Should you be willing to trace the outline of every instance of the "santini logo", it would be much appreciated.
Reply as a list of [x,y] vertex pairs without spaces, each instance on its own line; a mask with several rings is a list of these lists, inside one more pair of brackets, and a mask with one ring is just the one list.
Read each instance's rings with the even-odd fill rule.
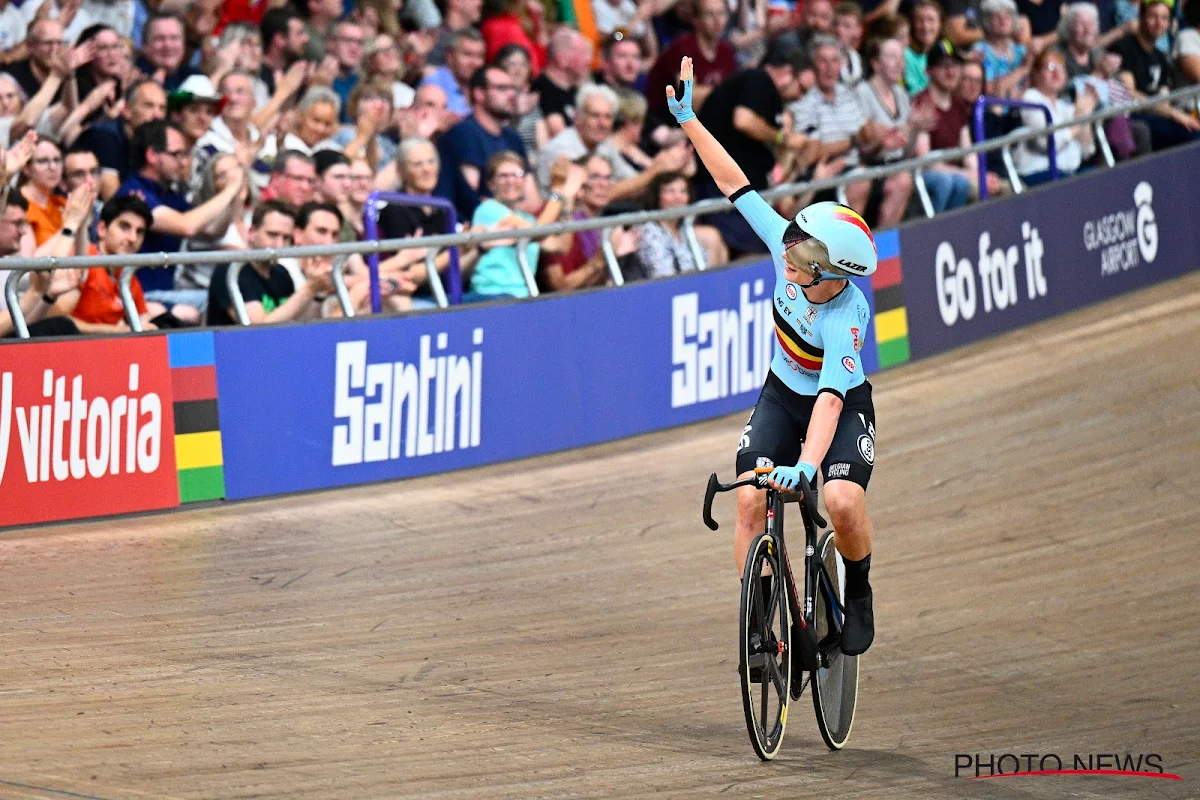
[[6,471],[14,416],[27,483],[75,480],[139,472],[145,474],[154,473],[160,465],[162,432],[162,401],[157,393],[137,394],[139,386],[139,364],[131,364],[128,375],[128,394],[112,398],[85,396],[82,375],[55,377],[53,370],[44,370],[42,393],[46,404],[13,408],[13,374],[6,371],[0,378],[0,484]]
[[673,409],[759,389],[765,379],[773,353],[772,347],[774,327],[771,297],[763,297],[765,281],[757,280],[754,284],[754,296],[752,300],[749,283],[741,283],[739,307],[699,312],[699,294],[691,293],[675,296],[672,302],[672,357],[674,366],[671,384],[671,402]]
[[[396,362],[368,363],[366,341],[345,342],[337,344],[334,413],[336,419],[332,439],[332,465],[339,466],[390,460],[439,453],[480,446],[482,353],[479,349],[467,355],[440,354],[448,348],[448,333],[436,334],[436,356],[432,351],[432,336],[420,336],[418,360],[414,363]],[[475,328],[472,343],[478,348],[483,342],[483,329]]]

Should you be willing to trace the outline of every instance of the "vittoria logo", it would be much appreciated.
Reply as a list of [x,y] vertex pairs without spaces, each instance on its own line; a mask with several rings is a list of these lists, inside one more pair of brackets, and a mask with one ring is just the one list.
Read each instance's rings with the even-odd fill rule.
[[851,327],[850,331],[851,331],[853,339],[853,349],[857,352],[862,350],[862,340],[860,336],[860,328],[856,327]]
[[165,336],[49,344],[29,343],[0,352],[0,497],[0,525],[17,524],[170,507],[178,504],[178,478],[175,467],[172,397]]

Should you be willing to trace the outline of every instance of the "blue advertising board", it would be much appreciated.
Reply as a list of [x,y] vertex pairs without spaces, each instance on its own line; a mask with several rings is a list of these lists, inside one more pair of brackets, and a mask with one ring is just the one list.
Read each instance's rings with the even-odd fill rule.
[[1056,315],[1200,268],[1200,227],[1196,223],[1197,188],[1192,177],[1200,173],[1200,145],[1193,145],[1105,170],[1100,170],[1023,195],[1008,198],[901,228],[900,237],[911,357],[919,358]]
[[[762,262],[625,287],[413,316],[219,331],[215,335],[220,424],[227,496],[234,499],[416,476],[575,448],[723,415],[753,406],[774,354],[772,299],[774,275],[769,262]],[[1200,267],[1200,227],[1193,225],[1196,191],[1178,176],[1200,172],[1200,146],[1171,152],[904,228],[899,233],[908,334],[914,359],[1012,329]],[[873,324],[861,352],[867,374],[879,368]],[[856,281],[874,307],[869,281]]]
[[[768,261],[606,291],[408,317],[222,331],[215,334],[227,497],[234,499],[427,474],[578,447],[713,417],[754,405],[775,348],[771,304],[775,278]],[[869,374],[877,364],[872,338],[865,340],[862,364]]]
[[[405,317],[223,331],[215,334],[226,493],[233,499],[427,474],[577,447],[722,415],[754,405],[776,347],[771,306],[775,277],[768,261],[605,291]],[[877,363],[872,339],[863,348],[863,367],[870,373]]]

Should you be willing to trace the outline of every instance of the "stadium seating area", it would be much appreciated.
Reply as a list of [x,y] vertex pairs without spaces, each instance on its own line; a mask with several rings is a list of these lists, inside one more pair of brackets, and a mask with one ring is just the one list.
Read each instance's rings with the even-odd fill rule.
[[[517,255],[521,228],[559,220],[596,218],[632,210],[676,208],[720,194],[666,109],[664,93],[686,55],[695,61],[698,116],[742,165],[754,188],[847,175],[839,197],[883,229],[923,211],[912,173],[855,181],[860,167],[894,163],[979,139],[970,113],[981,94],[1027,105],[990,104],[982,132],[985,139],[1023,128],[1066,122],[1106,107],[1200,83],[1200,0],[944,0],[563,0],[557,6],[527,0],[0,0],[0,183],[7,188],[0,215],[0,255],[34,257],[227,250],[234,265],[238,250],[361,240],[368,197],[375,190],[441,198],[446,204],[390,203],[379,212],[380,239],[460,231],[513,230],[513,237],[459,250],[466,302],[530,295]],[[698,219],[695,248],[675,221],[547,237],[526,246],[542,292],[606,285],[612,279],[600,237],[608,235],[626,281],[673,275],[765,250],[735,212]],[[20,309],[35,337],[129,331],[115,269],[28,272],[19,290]],[[1146,111],[1056,131],[1057,174],[1066,175],[1200,139],[1197,103],[1149,106]],[[139,271],[132,297],[144,329],[239,324],[223,266],[190,265]],[[246,264],[236,278],[252,324],[312,319],[344,313],[334,290],[332,256]],[[1009,165],[992,153],[983,173],[973,158],[940,164],[922,174],[927,205],[937,213],[979,201],[981,174],[989,197],[1052,179],[1046,137],[1014,147]],[[384,257],[379,268],[385,313],[434,307],[425,251],[410,248]],[[356,313],[371,313],[368,266],[356,255],[339,263]],[[810,192],[778,201],[787,215],[819,196]],[[11,313],[1,310],[0,336],[14,334]],[[451,260],[443,251],[432,262],[443,272]]]

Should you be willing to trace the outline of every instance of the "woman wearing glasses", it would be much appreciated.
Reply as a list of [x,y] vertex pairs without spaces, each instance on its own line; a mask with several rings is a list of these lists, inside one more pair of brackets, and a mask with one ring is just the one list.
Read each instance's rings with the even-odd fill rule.
[[[1056,124],[1091,114],[1097,106],[1098,96],[1092,84],[1084,84],[1084,90],[1078,93],[1073,104],[1062,96],[1067,83],[1066,63],[1061,51],[1048,47],[1035,58],[1030,73],[1031,85],[1022,96],[1023,100],[1045,106],[1051,110],[1052,122]],[[1057,168],[1063,175],[1071,175],[1078,171],[1085,159],[1090,158],[1095,151],[1091,127],[1086,124],[1062,129],[1054,133],[1057,155]],[[1048,137],[1038,137],[1024,142],[1015,149],[1014,158],[1018,173],[1025,185],[1035,185],[1049,181]],[[1046,117],[1040,109],[1025,109],[1021,111],[1022,124],[1034,130],[1046,127]]]
[[[486,177],[492,197],[480,203],[472,218],[472,228],[477,231],[513,230],[555,222],[565,210],[570,212],[572,199],[579,190],[586,175],[584,170],[572,168],[566,158],[560,158],[552,168],[550,197],[537,219],[518,208],[524,198],[526,173],[524,159],[515,152],[505,151],[492,156],[486,167]],[[470,287],[475,297],[467,299],[483,300],[506,296],[519,298],[530,297],[530,292],[517,259],[516,238],[481,242],[482,254],[472,276]],[[549,238],[542,244],[547,252],[564,252],[570,243],[570,234]],[[530,242],[526,250],[530,270],[536,267],[541,246]]]
[[58,233],[62,227],[63,211],[66,204],[66,197],[56,193],[63,178],[63,159],[61,150],[55,142],[40,136],[32,157],[22,171],[21,192],[29,204],[27,217],[32,227],[36,242],[39,246]]

